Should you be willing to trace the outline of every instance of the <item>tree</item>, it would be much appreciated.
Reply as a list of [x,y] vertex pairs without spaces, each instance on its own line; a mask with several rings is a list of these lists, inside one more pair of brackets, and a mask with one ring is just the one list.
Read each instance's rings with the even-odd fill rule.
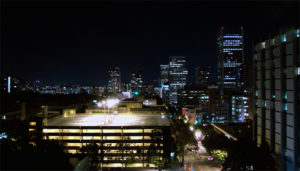
[[34,146],[30,144],[20,144],[16,141],[12,141],[7,139],[0,141],[1,155],[1,170],[73,170],[73,166],[70,163],[68,154],[66,154],[61,145],[58,141],[51,140],[44,140],[40,142],[38,146]]
[[182,122],[182,120],[174,120],[174,123],[171,127],[171,133],[174,138],[177,145],[177,154],[181,155],[182,157],[182,165],[184,161],[184,146],[186,146],[188,144],[192,145],[196,145],[197,143],[197,141],[195,139],[192,131],[190,131],[188,125]]
[[8,135],[6,139],[0,139],[0,145],[1,159],[0,170],[56,170],[73,170],[73,166],[69,163],[69,155],[65,151],[61,142],[53,140],[39,140],[37,144],[35,145],[30,144],[29,139],[28,132],[28,125],[27,121],[11,120],[13,121],[5,121],[1,122],[1,132],[4,132]]
[[219,134],[215,132],[212,133],[208,134],[207,134],[202,142],[203,145],[209,153],[213,150],[228,150],[230,148],[230,144],[232,141],[228,139],[228,138],[221,134]]
[[272,157],[267,145],[263,143],[260,148],[257,147],[255,142],[248,138],[244,138],[232,143],[230,150],[228,150],[228,156],[225,161],[224,165],[224,169],[230,168],[233,170],[249,170],[247,169],[251,168],[254,170],[274,170],[274,165],[275,163],[273,158]]
[[98,156],[99,152],[98,154],[99,149],[98,145],[94,142],[92,143],[90,143],[85,146],[83,146],[80,148],[81,158],[82,159],[87,156],[91,157],[90,158],[89,165],[89,169],[92,170],[97,170],[100,160],[99,160]]

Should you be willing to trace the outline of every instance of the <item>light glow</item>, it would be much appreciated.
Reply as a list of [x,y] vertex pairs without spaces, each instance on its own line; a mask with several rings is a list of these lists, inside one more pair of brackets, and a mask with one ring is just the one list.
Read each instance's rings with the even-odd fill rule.
[[8,82],[7,86],[8,92],[9,94],[11,92],[11,88],[10,90],[11,84],[10,86],[11,82],[11,77],[8,77]]
[[194,131],[194,127],[192,126],[190,126],[190,131]]

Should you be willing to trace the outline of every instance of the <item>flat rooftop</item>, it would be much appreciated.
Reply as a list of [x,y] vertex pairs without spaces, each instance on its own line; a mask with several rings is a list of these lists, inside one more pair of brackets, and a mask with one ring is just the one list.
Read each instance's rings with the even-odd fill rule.
[[169,118],[165,115],[163,119],[161,115],[146,115],[114,114],[109,115],[101,114],[77,114],[75,115],[66,117],[60,116],[53,118],[48,120],[47,124],[44,126],[170,126],[170,122]]

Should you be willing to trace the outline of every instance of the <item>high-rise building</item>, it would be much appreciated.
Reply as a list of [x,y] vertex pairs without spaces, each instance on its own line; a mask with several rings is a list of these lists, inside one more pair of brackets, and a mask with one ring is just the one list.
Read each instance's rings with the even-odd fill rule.
[[176,105],[177,103],[177,91],[183,89],[184,87],[187,83],[187,79],[188,71],[186,67],[186,57],[184,56],[171,56],[169,59],[169,82],[170,88],[169,97],[169,101],[171,105]]
[[244,62],[243,38],[243,27],[241,27],[237,30],[224,28],[222,26],[218,33],[217,41],[218,55],[218,79],[221,90],[225,88],[237,88],[240,84],[240,72],[241,68],[240,67]]
[[210,81],[210,67],[196,67],[196,84],[201,86],[202,87],[207,87],[209,85]]
[[249,92],[250,94],[250,89],[252,84],[250,83],[252,83],[251,79],[252,75],[251,69],[251,65],[247,64],[242,64],[241,67],[240,85],[240,87],[241,91],[248,94]]
[[11,76],[8,76],[1,79],[1,90],[6,92],[9,93],[15,93],[21,91],[22,87],[22,82],[20,78],[15,77]]
[[231,105],[231,121],[234,122],[243,122],[247,119],[249,119],[249,97],[245,95],[233,95],[232,97],[231,95],[232,100]]
[[160,65],[160,84],[163,85],[168,84],[169,80],[169,65]]
[[107,88],[109,93],[113,93],[115,94],[120,92],[121,90],[121,81],[120,77],[121,77],[120,73],[120,69],[117,67],[113,67],[109,69],[108,74],[108,86]]
[[160,96],[163,100],[164,101],[168,102],[169,100],[169,65],[160,65],[160,89],[159,87],[160,91]]
[[183,107],[185,107],[189,105],[195,105],[199,106],[200,104],[201,97],[207,96],[207,88],[204,88],[194,84],[190,84],[192,85],[187,85],[182,89],[177,91],[177,102],[178,106]]
[[143,86],[142,71],[140,70],[135,70],[132,72],[130,85],[131,89],[131,93],[132,92],[136,95],[140,94],[142,91]]
[[300,43],[299,39],[300,35],[300,28],[298,28],[272,36],[267,39],[256,44],[253,60],[254,102],[253,100],[254,139],[259,146],[266,144],[270,147],[271,152],[275,155],[277,163],[278,169],[283,170],[289,170],[299,171],[300,169],[299,151],[300,139],[300,131],[299,127],[300,123],[299,117],[300,111],[300,59]]

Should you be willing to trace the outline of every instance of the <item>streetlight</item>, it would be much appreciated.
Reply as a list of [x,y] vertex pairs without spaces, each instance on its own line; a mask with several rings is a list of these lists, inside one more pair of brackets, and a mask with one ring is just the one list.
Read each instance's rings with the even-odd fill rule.
[[194,131],[194,127],[192,126],[190,126],[190,131],[194,132],[192,131]]
[[199,139],[200,138],[202,134],[200,130],[196,130],[195,133],[196,140],[197,139]]
[[100,102],[98,102],[97,105],[98,107],[102,107],[104,105]]

